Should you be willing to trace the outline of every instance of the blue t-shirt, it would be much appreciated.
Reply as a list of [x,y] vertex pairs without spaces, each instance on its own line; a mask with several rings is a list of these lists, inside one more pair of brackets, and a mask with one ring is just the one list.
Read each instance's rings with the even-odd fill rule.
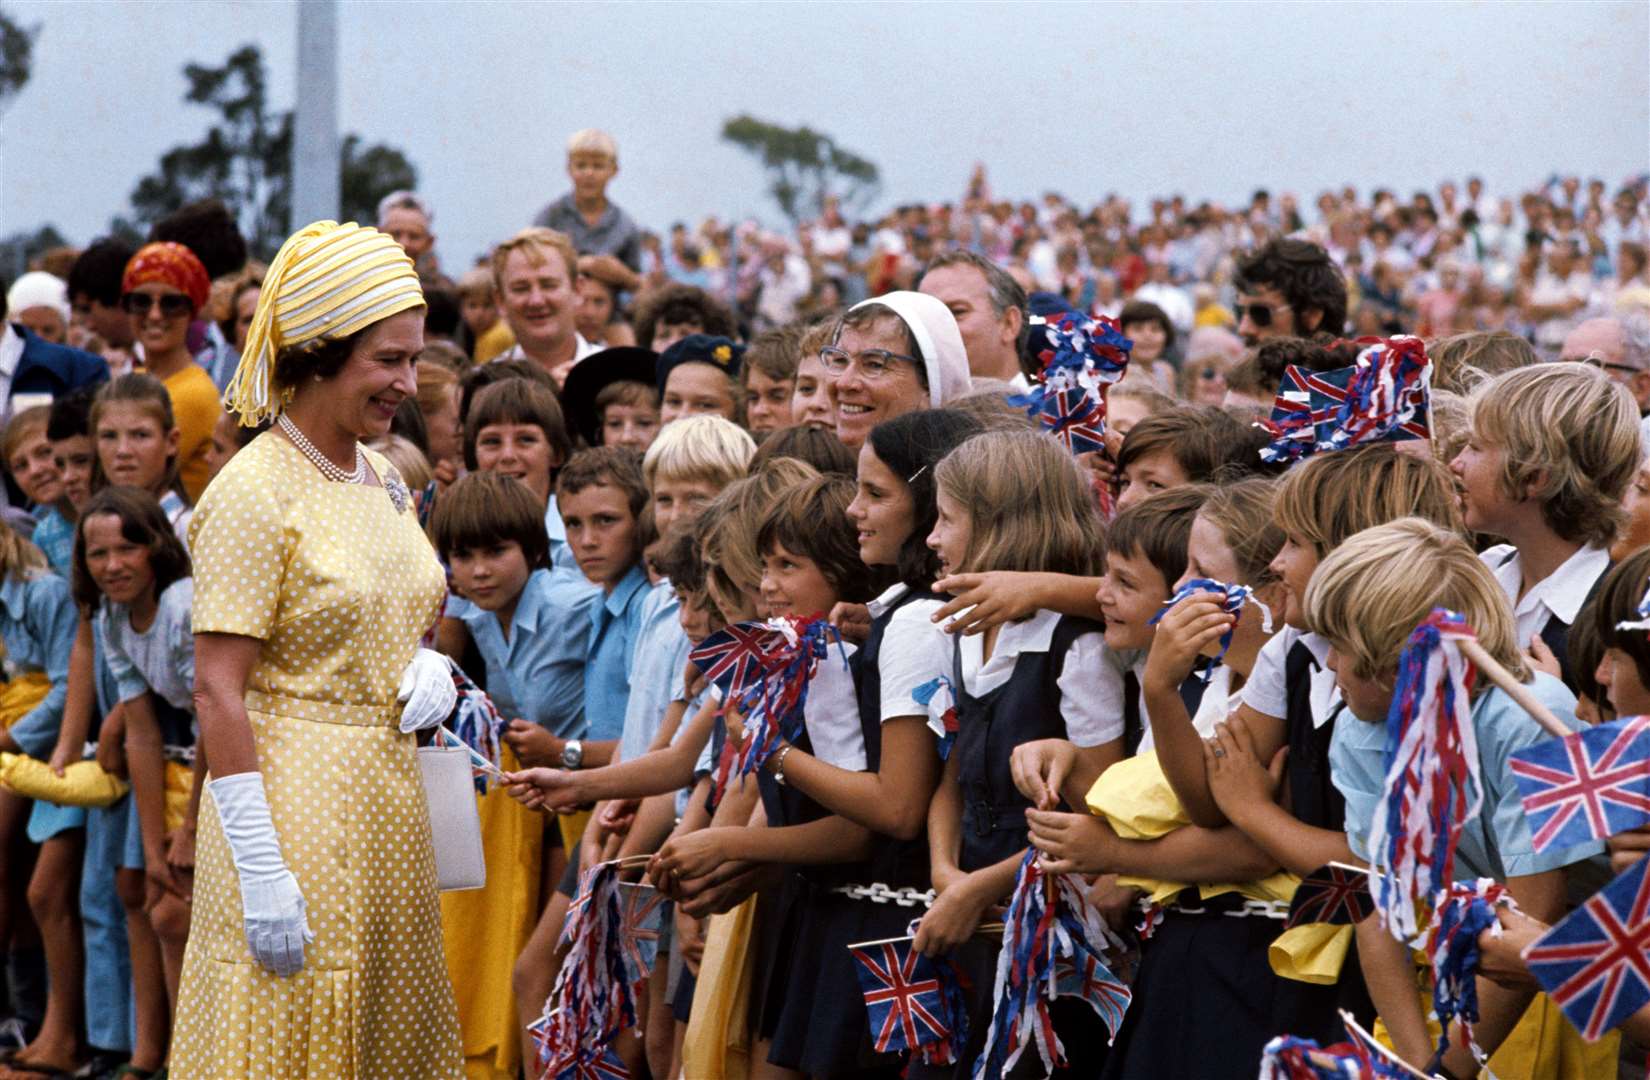
[[591,612],[599,604],[600,590],[576,572],[558,569],[532,571],[518,598],[507,641],[496,614],[464,601],[454,612],[465,624],[485,661],[488,693],[506,720],[521,718],[539,724],[563,740],[584,737],[584,668],[589,641]]
[[631,663],[630,687],[619,751],[619,760],[632,760],[646,753],[658,731],[664,714],[673,697],[672,688],[686,661],[690,646],[679,622],[679,605],[672,586],[666,580],[649,589],[643,602]]
[[592,607],[590,615],[590,634],[585,667],[585,712],[588,740],[618,740],[623,732],[630,691],[630,663],[641,627],[643,606],[648,594],[648,579],[641,564],[637,562],[610,592]]
[[[1604,851],[1600,840],[1536,853],[1509,759],[1512,752],[1553,738],[1500,689],[1493,686],[1479,694],[1470,713],[1478,744],[1479,765],[1484,791],[1480,813],[1463,827],[1453,873],[1459,882],[1486,876],[1505,882],[1508,877],[1527,876],[1583,861]],[[1353,854],[1368,862],[1368,837],[1377,813],[1384,813],[1384,758],[1386,735],[1385,724],[1364,722],[1348,713],[1336,719],[1329,752],[1332,781],[1346,800],[1345,829]],[[1574,717],[1576,699],[1560,680],[1539,672],[1529,689],[1547,708],[1576,730],[1582,726]]]
[[27,577],[7,576],[0,584],[0,637],[8,662],[17,672],[43,672],[51,685],[46,697],[8,729],[12,737],[28,756],[47,759],[55,748],[65,705],[70,655],[78,625],[78,611],[66,580],[42,569]]

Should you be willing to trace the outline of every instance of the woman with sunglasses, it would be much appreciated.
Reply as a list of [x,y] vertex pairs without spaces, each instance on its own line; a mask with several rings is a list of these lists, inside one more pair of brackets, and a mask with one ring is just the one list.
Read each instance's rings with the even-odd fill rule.
[[191,503],[197,501],[207,482],[212,431],[222,410],[216,386],[205,369],[196,363],[188,343],[191,323],[208,302],[211,284],[202,262],[186,247],[173,241],[147,244],[128,261],[122,280],[122,305],[128,316],[139,357],[147,372],[163,382],[171,399],[174,418],[179,433],[178,466],[185,491]]

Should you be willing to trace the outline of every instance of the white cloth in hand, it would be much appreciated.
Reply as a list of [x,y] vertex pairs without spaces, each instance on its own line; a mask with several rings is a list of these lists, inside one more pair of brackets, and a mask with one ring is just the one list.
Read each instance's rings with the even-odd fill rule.
[[444,722],[457,706],[458,696],[449,661],[445,655],[428,649],[420,648],[403,674],[398,692],[398,700],[404,704],[399,726],[401,732],[410,733],[435,727]]
[[306,905],[298,884],[284,862],[269,809],[261,773],[245,772],[213,780],[207,787],[215,801],[240,883],[243,905],[243,922],[248,944],[256,962],[278,976],[292,976],[303,967],[304,946],[314,941],[305,916]]

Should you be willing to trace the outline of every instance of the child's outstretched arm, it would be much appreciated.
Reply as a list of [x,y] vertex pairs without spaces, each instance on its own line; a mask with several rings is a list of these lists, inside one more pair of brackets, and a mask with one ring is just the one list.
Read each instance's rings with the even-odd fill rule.
[[834,766],[788,744],[768,758],[765,768],[771,774],[782,766],[786,782],[838,815],[877,833],[905,840],[914,839],[921,831],[940,772],[934,737],[922,716],[890,718],[881,725],[882,753],[877,772],[855,771]]
[[1433,1045],[1419,998],[1411,952],[1404,944],[1393,938],[1380,921],[1381,916],[1377,912],[1357,925],[1355,931],[1359,959],[1372,1001],[1381,1019],[1385,1022],[1397,1054],[1417,1069],[1422,1068],[1433,1056]]
[[634,759],[589,769],[572,770],[538,767],[507,774],[508,793],[530,807],[554,811],[567,810],[603,799],[638,798],[671,793],[693,782],[693,767],[720,717],[717,703],[708,700],[673,744],[652,750]]
[[1101,579],[1049,572],[988,571],[979,573],[954,574],[936,581],[935,592],[950,593],[954,597],[931,616],[933,622],[941,624],[947,632],[975,635],[1004,623],[1027,617],[1040,609],[1049,609],[1064,614],[1098,619],[1102,615],[1096,596]]

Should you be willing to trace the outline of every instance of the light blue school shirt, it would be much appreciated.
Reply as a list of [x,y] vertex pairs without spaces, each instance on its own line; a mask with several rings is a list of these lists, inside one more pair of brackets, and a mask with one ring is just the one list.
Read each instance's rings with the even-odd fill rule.
[[658,730],[671,699],[674,676],[679,676],[691,646],[680,626],[678,600],[668,580],[648,588],[642,604],[640,623],[631,660],[629,692],[619,750],[620,760],[634,760],[647,752]]
[[72,575],[75,526],[54,506],[47,506],[38,510],[36,527],[30,539],[45,555],[54,572],[68,580]]
[[[1480,812],[1462,831],[1454,867],[1455,881],[1471,881],[1483,876],[1505,882],[1508,877],[1530,875],[1580,862],[1604,851],[1601,840],[1535,853],[1527,820],[1510,766],[1511,753],[1553,737],[1501,690],[1493,686],[1480,694],[1472,709],[1484,795]],[[1345,829],[1353,854],[1368,862],[1368,836],[1377,813],[1384,813],[1384,759],[1386,732],[1384,723],[1366,723],[1347,712],[1336,719],[1329,752],[1332,781],[1345,798]],[[1529,687],[1538,700],[1575,730],[1583,727],[1574,717],[1576,699],[1559,679],[1539,672]]]
[[561,739],[582,738],[585,729],[583,680],[592,608],[599,603],[600,591],[575,571],[537,569],[530,574],[517,601],[507,641],[496,614],[469,603],[463,604],[457,616],[464,622],[484,659],[488,693],[506,720],[520,718],[539,724]]
[[558,569],[566,569],[578,572],[576,561],[566,539],[565,526],[560,515],[556,495],[551,493],[548,500],[545,515],[545,524],[552,567]]
[[70,655],[78,625],[78,612],[67,581],[44,570],[24,578],[9,574],[0,585],[0,640],[5,644],[6,660],[18,672],[43,672],[50,683],[50,689],[43,700],[9,728],[10,734],[27,755],[43,760],[49,758],[56,745],[64,710]]
[[642,608],[648,594],[648,578],[639,561],[591,610],[589,643],[585,669],[585,716],[587,723],[586,739],[597,741],[619,739],[623,731],[630,690],[630,663],[641,626]]

